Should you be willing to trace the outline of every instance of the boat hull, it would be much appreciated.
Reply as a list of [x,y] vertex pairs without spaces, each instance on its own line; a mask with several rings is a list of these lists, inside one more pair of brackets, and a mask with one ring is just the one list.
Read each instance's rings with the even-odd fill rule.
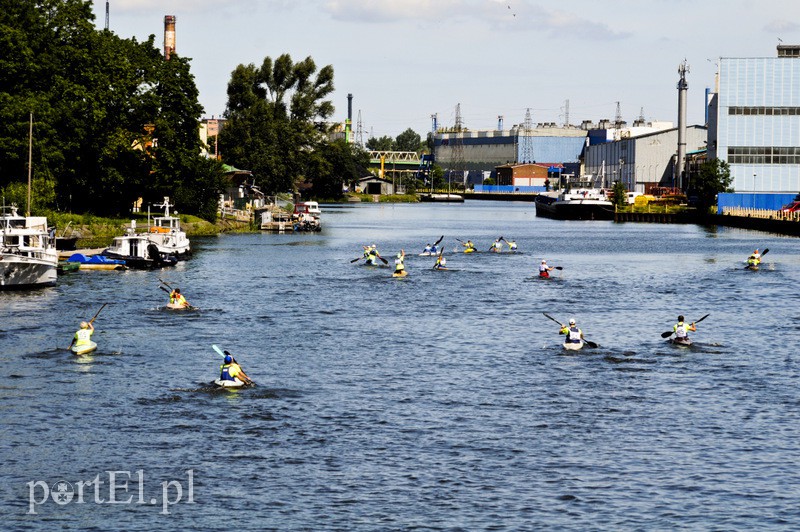
[[97,349],[97,345],[94,341],[89,341],[89,343],[80,346],[74,345],[71,348],[72,353],[76,355],[84,355],[92,352]]
[[576,343],[570,342],[566,342],[562,344],[564,349],[567,350],[573,351],[577,351],[582,349],[584,345],[583,341]]
[[614,212],[613,203],[603,200],[590,199],[584,200],[577,199],[563,200],[557,197],[540,194],[535,198],[536,216],[561,220],[614,220]]
[[395,272],[392,275],[392,277],[399,278],[406,277],[408,274],[406,270],[401,270],[403,271]]
[[53,254],[53,260],[46,260],[10,254],[3,254],[0,260],[0,290],[19,289],[54,286],[57,280],[57,255]]

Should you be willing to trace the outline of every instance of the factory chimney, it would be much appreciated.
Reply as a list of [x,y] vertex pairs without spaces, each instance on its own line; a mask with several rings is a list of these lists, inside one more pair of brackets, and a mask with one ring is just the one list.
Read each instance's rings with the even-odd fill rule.
[[687,95],[688,85],[686,79],[686,75],[689,71],[689,65],[685,59],[679,66],[678,71],[680,75],[680,79],[677,85],[678,93],[678,146],[676,170],[676,175],[678,187],[682,190],[684,189],[684,179],[686,155],[686,131]]
[[345,124],[345,139],[347,143],[353,142],[352,127],[352,103],[353,97],[352,93],[348,93],[347,97],[348,103],[348,111],[347,118]]
[[164,18],[164,55],[166,60],[169,60],[172,53],[176,52],[176,33],[175,29],[176,19],[175,15],[166,15]]

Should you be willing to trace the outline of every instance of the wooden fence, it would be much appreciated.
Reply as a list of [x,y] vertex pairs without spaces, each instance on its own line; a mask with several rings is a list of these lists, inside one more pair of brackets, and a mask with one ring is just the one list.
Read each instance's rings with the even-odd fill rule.
[[787,212],[771,210],[749,208],[733,207],[723,207],[722,211],[722,215],[756,218],[791,221],[800,221],[800,212]]

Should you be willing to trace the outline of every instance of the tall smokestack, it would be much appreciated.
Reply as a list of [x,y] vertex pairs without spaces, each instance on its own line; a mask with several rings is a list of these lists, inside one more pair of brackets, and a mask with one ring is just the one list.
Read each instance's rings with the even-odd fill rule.
[[680,75],[680,79],[677,85],[678,93],[678,149],[676,171],[677,184],[680,189],[684,189],[684,176],[686,153],[686,129],[687,95],[688,85],[686,79],[686,75],[689,71],[689,66],[685,59],[679,66],[678,71]]
[[176,17],[172,15],[168,15],[164,17],[164,55],[166,60],[170,59],[171,54],[175,52],[176,48],[176,30],[175,32]]
[[353,97],[352,93],[348,93],[347,97],[348,103],[348,112],[347,116],[348,120],[352,123],[352,103]]

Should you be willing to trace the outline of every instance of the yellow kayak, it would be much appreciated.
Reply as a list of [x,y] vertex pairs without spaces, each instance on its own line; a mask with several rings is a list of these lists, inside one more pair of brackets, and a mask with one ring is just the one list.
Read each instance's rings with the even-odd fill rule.
[[392,275],[392,277],[405,277],[408,275],[406,270],[402,270],[398,272],[394,272]]
[[473,253],[475,250],[475,248],[468,248],[464,250],[464,253]]

